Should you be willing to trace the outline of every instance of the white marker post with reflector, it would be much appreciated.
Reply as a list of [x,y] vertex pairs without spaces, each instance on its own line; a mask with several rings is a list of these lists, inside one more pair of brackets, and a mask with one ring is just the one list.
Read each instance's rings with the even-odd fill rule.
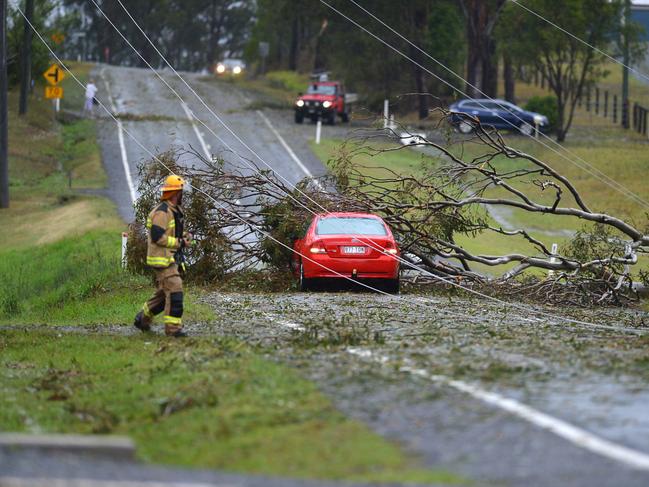
[[122,269],[126,269],[127,265],[127,261],[126,256],[128,237],[128,233],[123,231],[122,236],[121,255]]
[[[550,259],[550,263],[553,264],[557,263],[557,259],[554,255],[557,253],[558,249],[558,245],[557,243],[553,243],[551,248],[551,252],[553,255]],[[550,278],[554,276],[555,272],[554,270],[549,270],[548,273],[548,277],[551,277]]]

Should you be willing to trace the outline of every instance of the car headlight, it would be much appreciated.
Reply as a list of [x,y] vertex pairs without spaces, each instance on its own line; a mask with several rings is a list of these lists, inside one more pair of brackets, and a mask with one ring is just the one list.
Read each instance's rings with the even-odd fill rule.
[[225,67],[223,64],[218,64],[216,68],[216,72],[220,74],[224,73],[226,68]]
[[541,115],[536,115],[533,117],[535,125],[544,125],[546,122],[546,117]]
[[322,104],[322,105],[324,108],[328,108],[331,107],[332,103],[329,101],[324,101]]
[[233,69],[233,74],[240,74],[242,72],[242,68],[239,66],[235,66]]
[[305,103],[303,100],[297,100],[296,105],[299,107],[303,107]]

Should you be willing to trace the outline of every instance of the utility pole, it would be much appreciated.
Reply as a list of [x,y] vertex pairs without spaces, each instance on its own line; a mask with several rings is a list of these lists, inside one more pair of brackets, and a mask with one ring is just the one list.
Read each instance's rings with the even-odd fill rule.
[[[629,71],[628,67],[630,62],[630,54],[629,37],[625,31],[623,43],[623,68],[622,103],[622,126],[629,129]],[[629,28],[631,20],[631,0],[626,0],[625,2],[623,22],[625,29]]]
[[34,0],[25,0],[25,15],[27,19],[24,22],[24,29],[22,53],[21,80],[21,84],[19,104],[19,115],[23,115],[27,113],[28,97],[31,81],[31,64],[32,42],[32,29],[29,22],[33,22],[34,6]]
[[8,165],[8,123],[7,100],[8,81],[7,78],[7,58],[6,35],[7,13],[7,0],[0,0],[0,208],[9,208],[9,188]]

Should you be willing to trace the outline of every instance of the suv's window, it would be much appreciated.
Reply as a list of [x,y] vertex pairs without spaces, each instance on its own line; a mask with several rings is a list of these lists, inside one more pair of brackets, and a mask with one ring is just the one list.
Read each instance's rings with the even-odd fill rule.
[[471,101],[469,102],[465,102],[461,105],[463,109],[464,108],[475,108],[477,109],[482,108],[477,104],[479,103]]
[[311,84],[307,90],[307,94],[330,95],[336,95],[336,87],[333,85],[325,85]]
[[511,104],[505,103],[500,103],[499,105],[499,109],[505,111],[511,112],[513,113],[517,113],[521,111],[517,106]]
[[316,235],[379,235],[383,236],[387,235],[386,229],[382,222],[374,218],[356,217],[328,217],[319,220],[316,229]]

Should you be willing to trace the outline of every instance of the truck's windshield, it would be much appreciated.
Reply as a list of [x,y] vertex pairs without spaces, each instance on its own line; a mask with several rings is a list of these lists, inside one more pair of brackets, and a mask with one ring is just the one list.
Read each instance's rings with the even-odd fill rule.
[[330,95],[336,95],[336,87],[333,85],[326,85],[312,84],[308,86],[307,94]]

